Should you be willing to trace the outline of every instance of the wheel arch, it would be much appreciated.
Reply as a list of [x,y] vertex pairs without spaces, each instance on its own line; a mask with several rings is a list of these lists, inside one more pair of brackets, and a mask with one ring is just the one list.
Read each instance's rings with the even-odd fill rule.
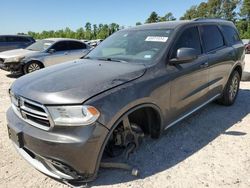
[[243,70],[241,65],[239,64],[237,64],[233,69],[231,72],[231,75],[234,71],[238,71],[239,75],[240,73],[240,78],[242,78]]
[[115,122],[109,131],[109,132],[106,137],[103,143],[100,151],[98,157],[97,164],[96,162],[95,175],[93,176],[97,176],[98,171],[100,167],[100,165],[104,150],[107,144],[110,137],[115,129],[121,122],[124,117],[129,115],[138,110],[140,110],[144,108],[149,108],[153,110],[154,110],[155,114],[156,112],[159,118],[159,130],[158,134],[155,138],[159,137],[163,129],[163,118],[162,113],[159,107],[156,105],[152,103],[145,103],[143,104],[137,105],[132,107],[121,115],[119,118],[117,118]]
[[42,67],[43,69],[45,66],[42,61],[41,61],[37,59],[30,59],[28,60],[27,61],[23,63],[22,68],[23,73],[25,73],[26,69],[25,71],[27,65],[33,62],[39,63]]

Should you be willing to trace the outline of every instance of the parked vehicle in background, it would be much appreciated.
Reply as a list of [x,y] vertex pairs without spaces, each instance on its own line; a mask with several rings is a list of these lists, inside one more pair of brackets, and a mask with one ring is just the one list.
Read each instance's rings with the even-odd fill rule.
[[9,50],[21,48],[25,48],[35,42],[35,41],[31,36],[23,35],[0,35],[0,52]]
[[26,48],[22,49],[12,50],[0,53],[0,67],[8,71],[15,72],[20,72],[26,74],[40,69],[46,67],[67,61],[78,59],[82,57],[88,53],[91,47],[84,43],[80,41],[72,39],[58,38],[47,38],[49,39],[39,40]]
[[242,40],[245,46],[245,51],[248,55],[250,52],[250,39],[244,39]]
[[[108,167],[128,169],[133,169],[126,163],[114,163],[114,158],[120,157],[119,162],[128,157],[134,150],[138,149],[145,134],[157,139],[167,129],[214,100],[221,104],[229,106],[234,104],[238,93],[240,81],[244,67],[244,46],[233,23],[232,22],[213,19],[197,19],[192,21],[182,21],[148,24],[116,32],[95,48],[83,59],[54,66],[17,79],[10,88],[10,93],[12,104],[7,113],[8,128],[10,137],[18,151],[30,164],[45,174],[59,180],[71,183],[91,181],[96,177],[99,167]],[[132,173],[137,175],[135,168]],[[102,160],[103,153],[106,158]]]
[[99,45],[103,40],[104,39],[98,39],[94,40],[91,40],[86,43],[93,47],[95,47]]

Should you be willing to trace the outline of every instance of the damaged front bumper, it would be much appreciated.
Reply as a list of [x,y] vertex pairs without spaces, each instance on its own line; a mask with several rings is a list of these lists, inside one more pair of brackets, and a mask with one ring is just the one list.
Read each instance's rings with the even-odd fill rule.
[[12,72],[22,72],[22,63],[18,62],[9,62],[11,63],[7,62],[9,63],[2,63],[0,66],[1,69]]
[[108,129],[96,122],[95,124],[89,126],[75,127],[55,127],[50,131],[44,131],[29,124],[18,117],[10,107],[7,113],[8,130],[9,136],[18,152],[21,156],[39,171],[53,178],[61,181],[76,182],[86,182],[91,181],[96,177],[101,157],[101,153],[104,141],[108,133]]

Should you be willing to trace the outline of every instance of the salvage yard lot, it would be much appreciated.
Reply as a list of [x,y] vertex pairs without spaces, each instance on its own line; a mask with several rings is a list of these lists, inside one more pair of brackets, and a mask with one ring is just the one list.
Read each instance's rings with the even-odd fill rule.
[[[250,187],[250,86],[250,82],[241,82],[241,85],[238,97],[234,106],[230,107],[220,106],[214,103],[210,104],[201,110],[170,129],[158,140],[146,139],[140,149],[136,154],[131,156],[131,162],[140,169],[141,177],[137,179],[130,176],[129,172],[118,170],[101,170],[98,179],[89,185],[96,187],[180,187]],[[68,187],[59,183],[38,172],[18,155],[8,137],[7,133],[5,113],[10,105],[10,102],[7,91],[11,84],[16,78],[11,78],[6,71],[0,70],[0,124],[1,128],[0,135],[0,187]],[[246,63],[250,65],[250,55],[247,55]]]

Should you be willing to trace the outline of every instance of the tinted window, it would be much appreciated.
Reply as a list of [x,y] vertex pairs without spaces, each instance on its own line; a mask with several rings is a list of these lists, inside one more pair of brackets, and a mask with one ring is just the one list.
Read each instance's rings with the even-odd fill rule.
[[239,35],[238,34],[235,28],[228,26],[222,26],[223,31],[226,39],[230,45],[235,44],[240,41]]
[[28,38],[24,37],[17,37],[16,40],[18,42],[30,42],[30,40]]
[[6,37],[0,36],[0,42],[5,42],[6,41],[5,38]]
[[67,42],[58,42],[51,48],[54,49],[57,51],[67,51],[68,49],[68,47]]
[[199,32],[197,27],[193,27],[185,30],[178,39],[174,46],[172,56],[171,54],[171,58],[175,58],[176,57],[176,53],[179,48],[192,48],[196,49],[199,53],[200,55],[201,53],[201,45],[200,41]]
[[6,41],[9,42],[17,42],[17,37],[12,36],[8,36],[7,38],[6,36]]
[[69,51],[70,50],[85,49],[86,49],[86,45],[83,43],[75,41],[69,41],[68,44]]
[[210,25],[212,26],[202,26],[201,29],[202,33],[202,37],[206,51],[208,52],[214,50],[223,46],[224,46],[224,42],[223,37],[218,27],[214,25],[215,26]]

